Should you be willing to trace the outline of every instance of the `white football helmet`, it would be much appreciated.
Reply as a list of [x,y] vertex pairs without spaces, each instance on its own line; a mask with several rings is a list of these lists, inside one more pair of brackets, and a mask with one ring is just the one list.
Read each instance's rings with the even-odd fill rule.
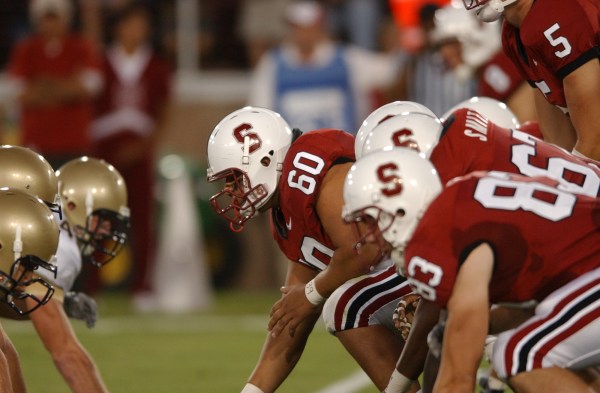
[[267,109],[255,107],[244,107],[228,115],[220,121],[211,134],[208,143],[208,166],[207,173],[209,182],[224,180],[225,184],[223,190],[210,198],[211,205],[218,215],[225,217],[230,223],[230,228],[235,231],[243,230],[244,222],[256,215],[258,210],[266,204],[275,193],[282,169],[285,156],[292,142],[293,136],[291,128],[279,114]]
[[459,2],[453,1],[451,3],[437,10],[435,14],[434,24],[434,28],[430,33],[430,39],[433,45],[437,45],[449,40],[457,40],[461,45],[461,55],[463,62],[460,66],[456,67],[453,71],[458,77],[464,80],[471,78],[475,70],[491,58],[501,47],[501,42],[500,25],[497,23],[483,23],[471,12],[465,10]]
[[362,123],[355,137],[355,155],[357,160],[361,157],[363,149],[363,144],[367,136],[377,125],[390,118],[401,113],[408,112],[412,112],[426,114],[436,118],[438,117],[428,108],[420,103],[409,101],[394,101],[378,108],[371,113]]
[[502,127],[511,129],[518,128],[520,124],[516,116],[508,107],[505,103],[489,97],[473,97],[456,105],[446,112],[442,117],[442,121],[444,121],[456,110],[462,108],[473,109],[495,124]]
[[518,0],[463,0],[464,5],[467,10],[476,10],[474,11],[479,19],[485,22],[493,22],[499,19],[504,11],[505,7],[506,7],[516,2]]
[[410,149],[387,147],[377,153],[364,156],[353,165],[346,176],[343,191],[344,204],[343,217],[346,222],[354,224],[358,234],[357,249],[367,242],[374,242],[380,247],[380,253],[385,254],[386,242],[392,247],[391,255],[399,271],[402,267],[404,250],[422,216],[433,199],[440,193],[442,186],[436,170],[431,162],[424,158],[422,154]]
[[402,113],[391,118],[376,126],[367,136],[363,145],[362,157],[388,146],[407,147],[422,153],[429,159],[431,152],[439,140],[443,127],[441,121],[438,119],[422,113]]

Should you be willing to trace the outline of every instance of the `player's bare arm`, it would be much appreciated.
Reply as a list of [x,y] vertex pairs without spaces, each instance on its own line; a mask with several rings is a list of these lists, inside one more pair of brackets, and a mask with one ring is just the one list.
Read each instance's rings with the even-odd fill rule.
[[[427,335],[439,320],[440,311],[440,307],[435,304],[424,299],[421,299],[413,318],[412,326],[405,345],[396,367],[397,371],[411,381],[416,381],[423,370],[428,351],[427,339]],[[407,384],[406,389],[411,386]]]
[[600,124],[600,111],[596,110],[600,107],[600,61],[596,58],[589,61],[565,77],[563,81],[564,90],[571,121],[577,133],[577,141],[575,145],[575,150],[583,155],[600,162],[600,131],[597,126]]
[[0,393],[26,393],[26,387],[20,363],[19,356],[12,342],[1,326],[0,327],[0,386]]
[[475,377],[488,331],[489,310],[488,287],[492,274],[494,257],[491,247],[484,242],[470,253],[460,268],[455,285],[447,305],[448,315],[442,350],[442,359],[439,374],[434,389],[434,393],[448,393],[473,392],[475,387]]
[[539,90],[535,89],[534,94],[534,98],[536,110],[538,117],[538,121],[545,141],[559,146],[570,151],[575,146],[576,140],[576,133],[572,123],[567,116],[565,116],[559,108],[549,103]]
[[[342,193],[343,182],[351,163],[333,166],[326,175],[317,200],[317,212],[323,226],[337,248],[328,267],[315,277],[314,285],[319,295],[324,298],[329,297],[335,289],[350,279],[369,272],[369,264],[374,261],[376,253],[374,248],[367,247],[358,255],[354,247],[355,237],[352,228],[344,223],[341,217],[341,209],[343,204]],[[286,285],[281,289],[285,296],[273,306],[269,328],[274,336],[279,335],[287,327],[290,334],[294,334],[296,327],[305,318],[314,312],[319,306],[310,302],[306,297],[304,284],[294,286]]]
[[[296,331],[293,337],[287,334],[273,336],[270,331],[267,336],[258,362],[248,382],[256,386],[266,393],[274,392],[294,368],[302,353],[308,338],[320,314],[320,307],[319,311],[311,314],[301,323],[297,326]],[[298,263],[289,261],[288,270],[285,283],[286,286],[300,285],[302,287],[316,275],[316,272]]]
[[93,360],[78,340],[60,301],[51,299],[48,303],[28,315],[44,345],[50,354],[57,368],[69,386],[73,393],[106,393],[107,389]]

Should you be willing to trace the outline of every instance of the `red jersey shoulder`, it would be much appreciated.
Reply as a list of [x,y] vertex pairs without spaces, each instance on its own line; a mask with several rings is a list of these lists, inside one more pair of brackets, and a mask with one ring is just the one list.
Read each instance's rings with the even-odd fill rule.
[[494,272],[490,286],[490,298],[492,302],[523,302],[542,299],[554,290],[587,271],[597,267],[596,258],[600,257],[600,247],[596,234],[600,225],[600,205],[596,199],[566,192],[557,186],[558,182],[548,178],[531,178],[500,172],[483,173],[479,172],[451,182],[431,205],[420,222],[407,248],[405,269],[415,289],[444,307],[451,294],[461,264],[475,247],[482,243],[488,243],[494,251]]
[[308,132],[293,142],[284,160],[283,169],[279,185],[279,208],[274,210],[272,217],[272,232],[280,247],[289,259],[305,264],[318,270],[322,270],[328,265],[330,258],[333,253],[334,245],[322,225],[316,211],[316,205],[320,187],[327,172],[332,166],[341,163],[354,161],[354,138],[344,131],[327,129]]
[[519,86],[525,81],[515,64],[511,60],[503,51],[498,51],[482,68],[479,83],[479,95],[481,96],[494,98],[503,102],[507,101]]
[[433,150],[430,158],[437,170],[443,185],[455,177],[464,175],[475,170],[490,170],[490,161],[493,157],[494,143],[494,135],[491,131],[492,123],[477,112],[470,109],[462,108],[455,111],[446,119],[440,140]]
[[592,58],[599,56],[599,27],[598,16],[600,9],[597,1],[585,0],[574,0],[570,1],[556,0],[539,0],[534,2],[521,27],[520,36],[524,46],[530,50],[534,61],[541,62],[561,79]]

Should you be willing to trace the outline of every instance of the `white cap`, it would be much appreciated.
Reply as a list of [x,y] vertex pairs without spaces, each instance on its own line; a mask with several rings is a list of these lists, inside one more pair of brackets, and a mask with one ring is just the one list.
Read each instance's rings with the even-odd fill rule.
[[316,1],[303,0],[301,1],[296,1],[287,6],[285,13],[285,18],[289,23],[300,26],[309,26],[314,24],[323,18],[324,10],[322,5]]
[[34,20],[38,19],[49,13],[53,13],[66,19],[70,19],[72,12],[72,8],[71,4],[69,0],[33,0],[30,4],[30,17]]

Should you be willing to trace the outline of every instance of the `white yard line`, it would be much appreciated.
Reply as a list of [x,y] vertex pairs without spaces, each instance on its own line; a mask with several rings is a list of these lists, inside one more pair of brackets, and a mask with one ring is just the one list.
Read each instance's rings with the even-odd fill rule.
[[357,392],[368,386],[372,383],[368,376],[361,370],[360,370],[345,378],[338,381],[314,393],[350,393]]

